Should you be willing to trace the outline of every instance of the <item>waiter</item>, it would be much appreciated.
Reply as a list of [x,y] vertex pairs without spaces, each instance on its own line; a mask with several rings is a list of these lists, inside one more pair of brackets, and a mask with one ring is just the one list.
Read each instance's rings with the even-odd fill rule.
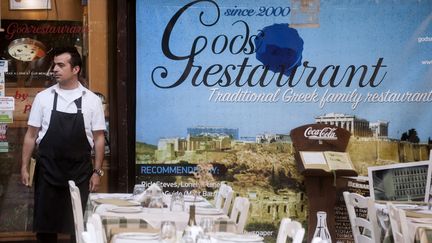
[[[24,138],[22,155],[21,180],[24,185],[29,185],[29,162],[34,149],[37,145],[37,160],[35,174],[34,219],[33,226],[38,242],[57,242],[57,233],[71,234],[71,241],[75,241],[74,232],[74,225],[70,194],[68,186],[68,180],[73,180],[80,189],[83,209],[87,200],[89,192],[93,192],[97,190],[100,184],[100,178],[103,174],[102,167],[104,152],[104,131],[106,127],[101,99],[89,90],[82,86],[78,79],[82,63],[80,55],[74,47],[58,48],[54,54],[53,72],[57,83],[37,94],[33,102],[28,122],[28,128]],[[94,147],[95,160],[93,165],[91,158],[91,151]]]

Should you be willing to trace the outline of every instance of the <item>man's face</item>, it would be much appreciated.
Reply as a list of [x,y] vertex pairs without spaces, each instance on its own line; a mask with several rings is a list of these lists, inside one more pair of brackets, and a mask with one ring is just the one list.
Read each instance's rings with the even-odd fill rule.
[[61,84],[65,84],[71,81],[77,81],[78,77],[77,77],[79,70],[79,66],[72,67],[70,63],[70,58],[71,58],[70,54],[66,53],[62,54],[54,57],[54,66],[53,68],[54,76],[57,82]]

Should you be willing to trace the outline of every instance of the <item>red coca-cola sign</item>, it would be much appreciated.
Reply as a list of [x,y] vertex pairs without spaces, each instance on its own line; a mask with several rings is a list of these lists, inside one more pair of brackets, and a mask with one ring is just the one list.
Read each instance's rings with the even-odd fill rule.
[[345,129],[333,125],[323,124],[308,124],[296,128],[292,130],[290,134],[293,144],[294,148],[298,151],[334,151],[345,152],[348,144],[351,133]]
[[321,129],[315,129],[311,126],[309,126],[304,132],[304,137],[309,139],[320,140],[336,140],[337,138],[336,132],[335,132],[337,128],[327,127],[325,127]]

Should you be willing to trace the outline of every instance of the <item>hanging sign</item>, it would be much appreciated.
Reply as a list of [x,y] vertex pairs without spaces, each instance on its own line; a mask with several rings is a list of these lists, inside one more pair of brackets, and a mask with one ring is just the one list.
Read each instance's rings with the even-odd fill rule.
[[15,101],[14,97],[0,97],[0,111],[13,111],[15,108]]
[[3,73],[8,71],[8,64],[6,60],[0,60],[0,73]]

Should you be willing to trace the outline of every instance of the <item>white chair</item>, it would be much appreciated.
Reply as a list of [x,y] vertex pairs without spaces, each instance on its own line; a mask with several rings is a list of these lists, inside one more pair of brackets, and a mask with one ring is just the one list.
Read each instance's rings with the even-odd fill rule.
[[230,216],[230,220],[234,222],[236,225],[236,229],[237,233],[243,233],[246,223],[248,217],[248,213],[250,205],[249,199],[244,197],[236,197],[234,201],[233,207]]
[[300,243],[303,241],[304,233],[305,235],[305,230],[300,223],[296,221],[292,221],[291,219],[287,218],[283,218],[280,224],[280,226],[278,232],[276,243],[286,243],[288,236],[292,239],[291,243]]
[[399,209],[392,204],[393,203],[388,202],[387,205],[388,212],[390,220],[391,228],[394,240],[395,243],[409,243],[409,234],[406,216],[406,215],[404,211],[405,210]]
[[88,233],[90,232],[84,231],[82,233],[82,241],[85,243],[95,243],[93,239],[92,239],[90,234]]
[[[95,231],[94,233],[95,243],[105,243],[107,242],[106,235],[104,231],[101,218],[99,214],[93,213],[90,218],[89,216],[88,222],[92,224],[94,227]],[[87,231],[89,231],[88,228]]]
[[[374,202],[370,197],[365,197],[361,195],[356,193],[352,193],[345,191],[343,194],[349,217],[353,235],[355,243],[380,243],[380,237],[377,219],[376,214],[376,210]],[[355,211],[355,208],[366,209],[367,211],[367,218],[358,217]],[[362,231],[359,229],[362,228]]]
[[230,209],[234,193],[233,189],[229,186],[226,184],[222,183],[220,186],[216,195],[215,202],[215,207],[222,210],[225,215],[228,215],[229,213],[229,209]]
[[82,241],[85,243],[97,243],[96,229],[92,222],[88,221],[86,224],[87,231],[83,231],[81,234],[82,238]]
[[83,213],[81,201],[80,191],[78,187],[76,186],[74,181],[70,180],[67,182],[69,183],[69,187],[72,205],[74,221],[75,230],[76,242],[79,243],[83,243],[82,234],[84,231]]

